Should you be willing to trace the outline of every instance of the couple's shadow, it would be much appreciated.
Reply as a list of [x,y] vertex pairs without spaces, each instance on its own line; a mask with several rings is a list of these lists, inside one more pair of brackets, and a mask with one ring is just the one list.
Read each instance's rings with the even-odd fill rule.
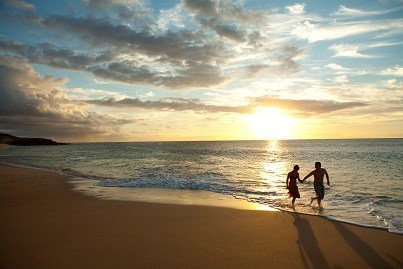
[[306,219],[301,217],[299,213],[292,213],[294,220],[293,224],[296,228],[298,232],[298,236],[297,243],[300,253],[304,267],[305,268],[311,268],[310,264],[312,264],[313,268],[317,268],[330,269],[329,265],[324,257],[320,248],[319,248],[317,240],[315,236],[312,228],[310,224]]
[[[331,268],[324,256],[318,244],[316,237],[309,221],[297,213],[291,213],[294,218],[293,223],[298,232],[298,238],[296,242],[297,243],[302,260],[304,268],[314,268],[329,269]],[[361,239],[354,233],[344,226],[346,224],[334,221],[332,223],[349,246],[364,260],[365,260],[369,268],[394,268],[385,260],[367,243]],[[341,265],[335,265],[332,269],[341,269]]]

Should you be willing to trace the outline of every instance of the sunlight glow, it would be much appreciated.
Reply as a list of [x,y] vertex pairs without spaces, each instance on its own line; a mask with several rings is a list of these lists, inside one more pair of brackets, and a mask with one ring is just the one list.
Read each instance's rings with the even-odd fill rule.
[[256,112],[249,117],[248,120],[254,132],[255,132],[259,139],[271,140],[276,139],[288,139],[292,138],[292,131],[295,124],[296,120],[291,118],[285,114],[282,110],[276,108],[266,107],[261,107],[256,110]]

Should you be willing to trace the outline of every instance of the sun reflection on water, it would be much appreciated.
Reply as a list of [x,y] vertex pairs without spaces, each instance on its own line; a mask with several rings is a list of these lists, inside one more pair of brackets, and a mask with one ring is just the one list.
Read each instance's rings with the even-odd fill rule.
[[265,180],[274,181],[272,180],[277,180],[281,177],[282,179],[286,173],[287,169],[288,162],[285,161],[283,155],[283,148],[280,141],[276,140],[268,140],[266,148],[267,156],[265,160],[264,160],[262,164],[263,168],[261,172],[261,178]]
[[282,142],[277,140],[268,140],[266,147],[266,158],[262,161],[261,166],[260,177],[262,181],[266,187],[266,191],[270,193],[282,196],[282,192],[286,197],[285,183],[286,175],[290,165],[288,159],[284,157],[287,153],[282,145]]

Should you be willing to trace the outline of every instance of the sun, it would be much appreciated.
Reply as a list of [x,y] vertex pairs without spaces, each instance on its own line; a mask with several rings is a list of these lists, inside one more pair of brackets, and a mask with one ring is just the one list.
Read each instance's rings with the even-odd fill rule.
[[255,134],[258,136],[258,139],[270,140],[281,139],[291,139],[293,134],[292,131],[295,124],[296,120],[288,116],[280,109],[268,107],[258,107],[255,112],[248,117],[248,121]]

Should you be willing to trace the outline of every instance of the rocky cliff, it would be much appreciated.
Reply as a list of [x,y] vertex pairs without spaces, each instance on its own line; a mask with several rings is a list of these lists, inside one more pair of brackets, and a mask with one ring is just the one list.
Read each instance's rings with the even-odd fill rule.
[[54,141],[50,139],[42,138],[35,138],[21,137],[13,136],[8,134],[0,133],[0,144],[5,144],[17,146],[24,146],[45,145],[67,145],[67,143],[63,143]]

